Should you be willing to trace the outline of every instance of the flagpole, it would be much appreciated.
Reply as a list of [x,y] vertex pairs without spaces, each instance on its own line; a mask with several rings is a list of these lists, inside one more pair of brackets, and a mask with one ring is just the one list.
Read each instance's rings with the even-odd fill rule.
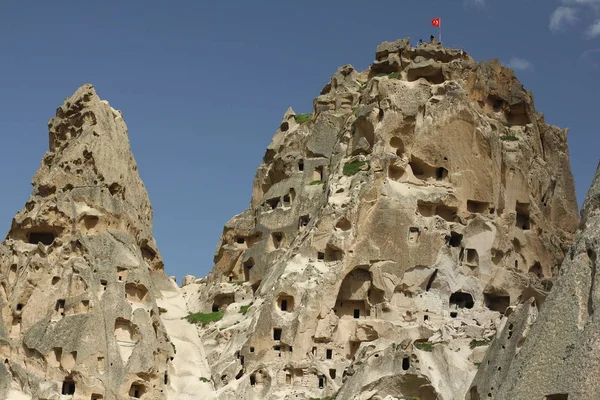
[[441,17],[440,19],[439,34],[439,39],[441,45],[442,43],[442,28]]

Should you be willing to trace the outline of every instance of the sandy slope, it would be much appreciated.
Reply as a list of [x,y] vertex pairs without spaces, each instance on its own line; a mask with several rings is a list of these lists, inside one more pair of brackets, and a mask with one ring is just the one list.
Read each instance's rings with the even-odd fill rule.
[[167,398],[181,400],[202,398],[207,400],[216,399],[212,382],[203,382],[200,378],[210,379],[211,375],[200,339],[195,325],[188,323],[184,318],[189,314],[184,299],[177,291],[161,291],[163,299],[157,299],[158,306],[168,310],[160,315],[167,330],[168,335],[175,346],[176,352],[169,374],[170,378],[167,390]]

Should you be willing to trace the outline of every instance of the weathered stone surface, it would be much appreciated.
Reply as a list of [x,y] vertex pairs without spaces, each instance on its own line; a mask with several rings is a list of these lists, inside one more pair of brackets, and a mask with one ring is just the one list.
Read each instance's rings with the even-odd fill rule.
[[408,65],[406,69],[407,77],[409,81],[413,81],[419,78],[429,78],[438,79],[441,81],[444,79],[442,75],[442,65],[434,60],[430,59],[417,62],[412,62]]
[[[502,333],[498,336],[486,357],[490,364],[484,363],[473,383],[467,399],[485,398],[489,392],[495,400],[548,399],[570,399],[579,400],[600,398],[600,385],[596,378],[600,372],[600,357],[597,352],[600,335],[600,327],[597,320],[600,296],[599,279],[597,272],[597,255],[600,251],[600,208],[598,200],[600,189],[600,167],[584,203],[581,224],[573,245],[564,261],[558,279],[535,320],[536,311],[524,311],[534,308],[535,302],[530,306],[522,304],[513,315],[509,316]],[[523,334],[521,325],[527,328]]]
[[[565,261],[558,284],[545,301],[579,224],[565,131],[546,124],[533,105],[533,97],[499,61],[477,63],[463,51],[444,48],[435,40],[412,49],[407,38],[378,46],[373,66],[360,73],[348,64],[339,68],[314,102],[310,117],[287,110],[256,174],[250,207],[226,223],[214,257],[215,266],[205,279],[187,275],[178,289],[175,277],[167,278],[152,232],[152,209],[130,149],[122,114],[99,99],[90,84],[82,87],[60,108],[50,123],[50,149],[33,181],[35,190],[0,247],[0,356],[0,399],[220,399],[307,399],[334,396],[339,400],[399,399],[450,400],[469,398],[527,399],[568,392],[570,398],[598,398],[594,375],[579,380],[573,375],[583,370],[597,371],[600,364],[593,352],[595,340],[596,265],[600,172],[586,202],[577,243]],[[482,369],[469,387],[481,362]]]
[[436,41],[411,48],[406,40],[380,45],[372,68],[359,73],[350,66],[341,67],[317,98],[310,119],[305,122],[288,109],[257,171],[250,208],[226,223],[215,257],[215,266],[207,278],[183,287],[190,309],[202,313],[223,312],[222,319],[199,327],[219,399],[306,399],[337,395],[337,399],[373,399],[417,397],[423,400],[464,398],[490,339],[505,322],[501,314],[533,297],[542,303],[579,223],[564,131],[547,124],[535,110],[532,98],[510,71],[495,61],[477,64],[461,50],[445,49]]
[[182,282],[182,287],[190,284],[195,282],[197,278],[192,275],[185,275]]
[[[117,399],[139,397],[148,399],[187,398],[197,390],[207,388],[196,380],[183,382],[177,376],[179,366],[186,364],[178,357],[168,335],[173,330],[171,321],[161,321],[160,312],[171,314],[170,305],[177,302],[185,308],[185,302],[163,271],[163,264],[152,234],[152,209],[132,155],[122,114],[100,99],[91,85],[84,85],[56,111],[56,117],[49,121],[50,148],[33,180],[33,193],[24,207],[16,216],[5,240],[0,246],[0,293],[2,316],[0,320],[0,354],[5,360],[0,371],[0,398],[17,399],[58,399],[61,394],[78,399]],[[190,342],[200,348],[195,328],[186,323],[185,329],[192,329]],[[195,370],[201,371],[207,366],[201,356],[196,358]],[[164,307],[159,310],[157,300]]]
[[376,51],[376,59],[379,60],[389,56],[390,53],[398,53],[403,50],[407,50],[411,49],[408,37],[403,39],[397,40],[393,42],[388,42],[386,41],[377,46]]

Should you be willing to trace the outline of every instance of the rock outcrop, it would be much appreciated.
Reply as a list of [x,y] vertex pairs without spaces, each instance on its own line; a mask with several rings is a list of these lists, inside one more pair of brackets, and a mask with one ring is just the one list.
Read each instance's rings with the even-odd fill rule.
[[[600,173],[588,198],[576,244],[563,262],[579,222],[566,140],[567,131],[548,125],[534,107],[533,97],[499,61],[477,63],[463,51],[445,48],[435,41],[414,48],[404,39],[379,45],[373,65],[361,73],[348,64],[339,69],[314,101],[312,114],[298,114],[288,109],[257,171],[249,209],[227,221],[214,258],[215,266],[206,278],[185,277],[181,289],[166,274],[152,231],[152,208],[132,155],[122,114],[98,98],[91,84],[82,87],[58,109],[50,124],[50,148],[33,180],[33,195],[15,218],[0,251],[0,399],[264,399],[393,400],[411,398],[426,400],[542,398],[550,400],[598,398],[592,377],[598,363],[593,353],[595,340],[596,264]],[[560,271],[560,279],[546,302],[546,296]],[[576,380],[576,372],[590,370],[590,376]]]
[[583,400],[600,398],[600,385],[596,379],[600,371],[600,357],[597,350],[600,337],[600,327],[598,323],[598,306],[600,299],[599,276],[597,272],[597,256],[600,252],[600,166],[583,206],[581,225],[573,245],[562,265],[559,276],[549,296],[543,304],[532,301],[527,304],[519,305],[507,319],[490,348],[466,398],[472,400],[488,398],[507,400],[544,399],[549,400]]
[[205,279],[186,278],[184,292],[198,322],[211,373],[218,399],[309,399],[337,395],[338,399],[375,399],[417,397],[423,400],[464,398],[490,339],[503,321],[505,311],[518,303],[543,302],[579,224],[565,131],[549,125],[534,108],[533,97],[511,72],[496,60],[478,63],[461,50],[447,49],[435,42],[412,48],[406,39],[378,46],[374,65],[360,73],[348,64],[340,68],[315,100],[312,115],[300,115],[287,110],[256,174],[250,207],[226,223],[215,257],[215,267]]
[[[212,390],[212,385],[179,377],[177,367],[193,363],[198,373],[207,368],[195,328],[187,324],[183,330],[176,325],[189,312],[176,310],[186,306],[174,283],[165,276],[161,257],[152,234],[152,210],[146,190],[137,172],[137,166],[131,154],[127,132],[121,113],[99,98],[91,85],[84,85],[56,111],[56,117],[49,121],[50,148],[33,180],[34,191],[25,206],[14,218],[10,231],[0,247],[0,294],[2,317],[0,321],[0,354],[4,360],[0,365],[0,398],[17,399],[117,399],[130,398],[163,399],[172,394],[171,398],[185,399],[201,390]],[[175,339],[169,340],[169,326],[180,336],[191,336],[185,346],[195,346],[200,355],[176,356]]]

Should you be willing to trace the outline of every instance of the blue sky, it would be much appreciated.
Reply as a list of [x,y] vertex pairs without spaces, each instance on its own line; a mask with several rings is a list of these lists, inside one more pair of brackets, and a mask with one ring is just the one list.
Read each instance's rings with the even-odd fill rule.
[[169,274],[204,276],[213,265],[212,259],[224,222],[248,206],[254,173],[284,112],[290,105],[298,112],[311,112],[312,101],[339,66],[348,63],[361,70],[370,66],[378,43],[410,36],[413,44],[436,32],[429,21],[436,16],[442,19],[444,45],[464,49],[478,61],[496,58],[514,67],[524,86],[535,94],[536,106],[549,123],[570,128],[569,143],[578,199],[581,204],[597,166],[600,141],[597,128],[600,63],[600,0],[496,0],[298,1],[131,1],[67,2],[3,2],[0,8],[0,231],[7,232],[14,214],[23,206],[31,192],[31,180],[48,145],[46,124],[62,101],[84,83],[93,83],[100,96],[122,111],[129,128],[132,149],[155,210],[154,231]]

